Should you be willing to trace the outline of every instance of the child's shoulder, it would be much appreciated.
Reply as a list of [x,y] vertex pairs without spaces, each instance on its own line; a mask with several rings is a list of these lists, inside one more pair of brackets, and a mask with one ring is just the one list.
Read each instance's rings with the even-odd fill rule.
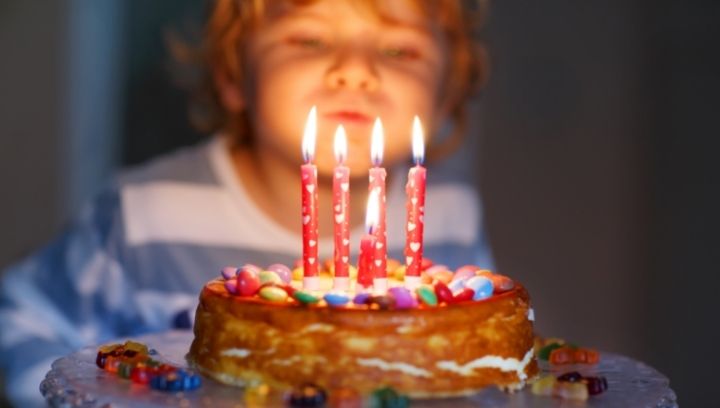
[[217,185],[217,178],[213,170],[212,153],[222,141],[217,136],[192,146],[180,148],[152,159],[147,162],[124,169],[118,176],[117,181],[120,189],[130,185],[154,183],[182,183],[206,185]]

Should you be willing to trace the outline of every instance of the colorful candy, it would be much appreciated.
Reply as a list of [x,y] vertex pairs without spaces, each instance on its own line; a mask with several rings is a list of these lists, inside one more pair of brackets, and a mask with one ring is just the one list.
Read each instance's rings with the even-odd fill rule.
[[284,302],[288,297],[287,292],[281,288],[277,286],[273,286],[267,285],[269,286],[264,286],[259,290],[259,295],[262,299],[267,300],[271,302]]
[[457,303],[469,301],[473,299],[475,294],[475,293],[472,289],[468,288],[464,288],[452,297],[452,303]]
[[200,377],[195,373],[178,368],[171,365],[162,363],[149,357],[153,352],[141,343],[129,341],[124,344],[113,344],[99,347],[96,363],[100,368],[112,373],[116,373],[118,377],[131,380],[134,384],[148,385],[152,388],[167,391],[176,391],[191,390],[199,387],[201,383]]
[[244,268],[239,271],[236,280],[237,294],[244,297],[248,297],[253,296],[259,291],[261,284],[258,274],[249,269]]
[[430,286],[422,285],[416,289],[416,294],[417,292],[418,297],[425,305],[430,306],[437,306],[438,302],[437,296],[434,291]]
[[444,283],[440,282],[436,282],[434,286],[434,290],[437,297],[440,302],[451,303],[453,299],[453,293]]
[[239,270],[235,267],[231,266],[226,266],[221,270],[221,274],[223,278],[227,280],[231,279],[235,277],[238,271]]
[[549,374],[541,377],[533,383],[531,387],[531,391],[534,395],[545,396],[552,396],[557,380],[553,375]]
[[362,292],[357,294],[356,294],[354,298],[353,299],[353,303],[357,305],[363,305],[367,304],[369,299],[372,295],[368,292]]
[[307,383],[293,389],[288,397],[288,402],[291,407],[319,407],[324,406],[327,399],[326,393],[323,389],[316,385],[311,383]]
[[292,281],[292,272],[288,266],[281,264],[273,264],[267,267],[267,271],[273,272],[280,278],[283,283],[288,284]]
[[548,359],[550,363],[554,365],[575,364],[597,364],[599,361],[599,354],[597,351],[589,349],[579,348],[568,346],[561,346],[551,350]]
[[479,276],[474,276],[465,282],[465,287],[473,290],[474,292],[473,300],[477,301],[485,299],[491,297],[494,289],[493,284],[491,280],[485,277]]
[[350,302],[350,298],[346,293],[337,291],[339,292],[329,292],[323,297],[326,302],[331,306],[338,307],[343,306]]
[[309,292],[301,290],[296,290],[293,295],[294,298],[298,301],[303,304],[314,304],[318,302],[319,302],[320,298],[316,296],[315,296]]
[[276,273],[272,271],[261,271],[258,275],[259,280],[261,285],[269,284],[274,284],[279,285],[284,283],[280,276]]
[[409,406],[410,402],[407,396],[398,393],[393,389],[389,387],[384,387],[373,392],[371,396],[370,406],[381,408],[405,408]]
[[402,309],[413,308],[417,306],[417,301],[409,290],[402,286],[397,286],[389,289],[388,293],[393,297],[395,306],[398,309]]

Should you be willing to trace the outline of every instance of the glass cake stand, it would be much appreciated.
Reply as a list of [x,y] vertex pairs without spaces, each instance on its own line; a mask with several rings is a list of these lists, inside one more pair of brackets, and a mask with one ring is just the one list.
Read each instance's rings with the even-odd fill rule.
[[[200,388],[192,391],[175,393],[152,390],[148,387],[132,384],[132,382],[100,369],[94,364],[98,347],[87,347],[55,361],[39,389],[51,407],[159,407],[168,406],[191,407],[235,407],[284,406],[283,393],[271,392],[263,397],[246,393],[243,389],[223,385],[205,377]],[[565,366],[552,372],[559,374],[570,371],[578,371],[586,375],[601,375],[607,378],[609,388],[605,393],[595,396],[584,402],[577,402],[533,395],[527,386],[522,392],[507,394],[495,388],[489,388],[477,394],[465,398],[411,400],[412,407],[597,407],[642,407],[673,408],[677,407],[675,394],[669,386],[669,380],[656,370],[643,363],[624,356],[610,353],[601,353],[601,362],[596,366]],[[185,357],[193,338],[192,331],[171,331],[163,333],[143,336],[131,339],[144,343],[158,351],[159,355],[153,357],[180,367],[186,367]],[[544,371],[549,371],[549,367],[542,367]],[[127,339],[116,341],[121,344]]]

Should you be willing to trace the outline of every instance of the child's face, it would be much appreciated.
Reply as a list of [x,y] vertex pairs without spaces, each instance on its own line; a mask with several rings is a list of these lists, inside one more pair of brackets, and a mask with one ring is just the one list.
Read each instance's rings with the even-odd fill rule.
[[[348,164],[356,177],[366,177],[366,171],[370,164],[370,145],[372,126],[376,116],[381,118],[385,129],[384,163],[387,167],[411,154],[411,129],[413,116],[418,114],[427,130],[441,119],[439,105],[441,88],[446,68],[446,49],[443,35],[407,0],[390,0],[383,2],[383,19],[356,1],[321,0],[312,4],[269,11],[272,17],[250,38],[246,52],[248,79],[243,90],[243,98],[249,110],[258,146],[293,163],[301,163],[301,140],[307,115],[313,104],[318,108],[318,135],[315,161],[321,174],[330,175],[334,165],[333,140],[336,127],[343,123],[348,135]],[[273,5],[282,3],[274,0]]]

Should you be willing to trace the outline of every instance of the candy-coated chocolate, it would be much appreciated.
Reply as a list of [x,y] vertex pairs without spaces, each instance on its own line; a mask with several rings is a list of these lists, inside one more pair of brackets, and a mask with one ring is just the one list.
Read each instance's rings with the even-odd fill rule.
[[371,296],[371,294],[367,292],[363,292],[356,294],[354,298],[353,299],[353,303],[357,305],[362,305],[367,304],[369,299]]
[[289,297],[293,297],[295,292],[298,290],[296,288],[289,284],[282,284],[278,286],[280,287],[284,290],[285,290]]
[[471,289],[475,292],[474,295],[473,300],[477,301],[482,300],[488,298],[492,296],[494,290],[492,281],[486,277],[480,276],[474,276],[465,282],[465,286]]
[[417,307],[417,302],[409,290],[402,286],[391,287],[388,291],[393,298],[395,306],[396,308],[401,309],[412,308]]
[[515,285],[513,280],[503,275],[497,274],[492,272],[488,270],[479,270],[476,275],[486,277],[492,281],[495,293],[501,293],[506,292],[513,289]]
[[441,282],[447,285],[451,282],[454,275],[452,271],[447,270],[443,270],[438,272],[433,276],[433,280],[436,282]]
[[304,270],[302,266],[298,267],[297,267],[292,270],[292,279],[296,281],[299,281],[303,279],[304,274]]
[[455,303],[463,302],[472,300],[475,294],[475,293],[472,289],[468,288],[465,288],[453,296],[453,298],[452,302]]
[[401,265],[395,269],[392,276],[396,279],[399,280],[403,280],[405,276],[405,273],[407,268],[405,265]]
[[253,296],[257,293],[260,288],[261,284],[258,274],[256,274],[246,269],[241,269],[236,278],[237,286],[237,294],[244,297],[248,297]]
[[260,281],[261,286],[262,285],[270,283],[279,285],[283,283],[283,281],[280,276],[276,273],[272,271],[261,271],[258,276]]
[[357,278],[358,271],[356,267],[353,265],[349,265],[348,267],[348,271],[349,279],[354,280],[358,279]]
[[325,294],[324,299],[330,306],[343,306],[350,302],[350,298],[346,293],[342,292],[329,292]]
[[436,274],[441,271],[449,271],[449,268],[445,265],[437,264],[439,265],[434,265],[426,269],[424,272],[426,274],[430,277],[433,278],[435,274]]
[[279,287],[275,286],[263,286],[259,292],[259,296],[263,299],[273,302],[283,302],[287,300],[288,295],[285,290]]
[[239,268],[239,269],[238,273],[243,270],[253,273],[257,276],[263,269],[256,265],[252,264],[246,264]]
[[417,294],[419,299],[426,305],[431,306],[437,306],[438,300],[436,295],[434,291],[430,286],[422,285],[415,290]]
[[289,284],[292,279],[292,272],[289,267],[283,264],[273,264],[267,267],[267,271],[273,272],[278,275],[284,284]]
[[229,279],[231,280],[226,280],[224,283],[226,289],[229,293],[234,295],[239,293],[238,292],[237,283],[237,279]]
[[475,265],[463,265],[455,271],[456,276],[457,275],[459,274],[464,275],[469,272],[471,273],[470,277],[475,275],[477,271],[478,271],[482,269]]
[[447,285],[449,289],[454,293],[452,294],[456,294],[465,289],[465,284],[467,280],[468,279],[460,279],[458,280],[453,280]]
[[143,365],[139,365],[132,369],[130,378],[133,383],[140,384],[148,384],[150,380],[150,375],[149,371],[147,367]]
[[466,268],[462,269],[462,268],[455,272],[454,274],[451,281],[452,282],[459,280],[467,280],[471,278],[476,276],[475,271],[474,269],[470,269]]
[[434,290],[439,302],[451,303],[453,299],[452,291],[448,288],[446,284],[442,282],[436,282],[434,286]]
[[428,258],[423,258],[421,264],[421,271],[423,271],[427,269],[432,266],[434,264],[432,260]]
[[372,296],[368,299],[367,303],[373,308],[377,308],[383,310],[391,309],[394,305],[394,299],[387,295],[378,295],[376,296]]
[[225,266],[221,271],[221,275],[224,279],[228,280],[234,278],[237,274],[238,270],[239,269],[233,266]]
[[306,291],[302,290],[296,290],[293,295],[294,298],[301,303],[306,304],[314,304],[318,302],[319,302],[320,298]]

